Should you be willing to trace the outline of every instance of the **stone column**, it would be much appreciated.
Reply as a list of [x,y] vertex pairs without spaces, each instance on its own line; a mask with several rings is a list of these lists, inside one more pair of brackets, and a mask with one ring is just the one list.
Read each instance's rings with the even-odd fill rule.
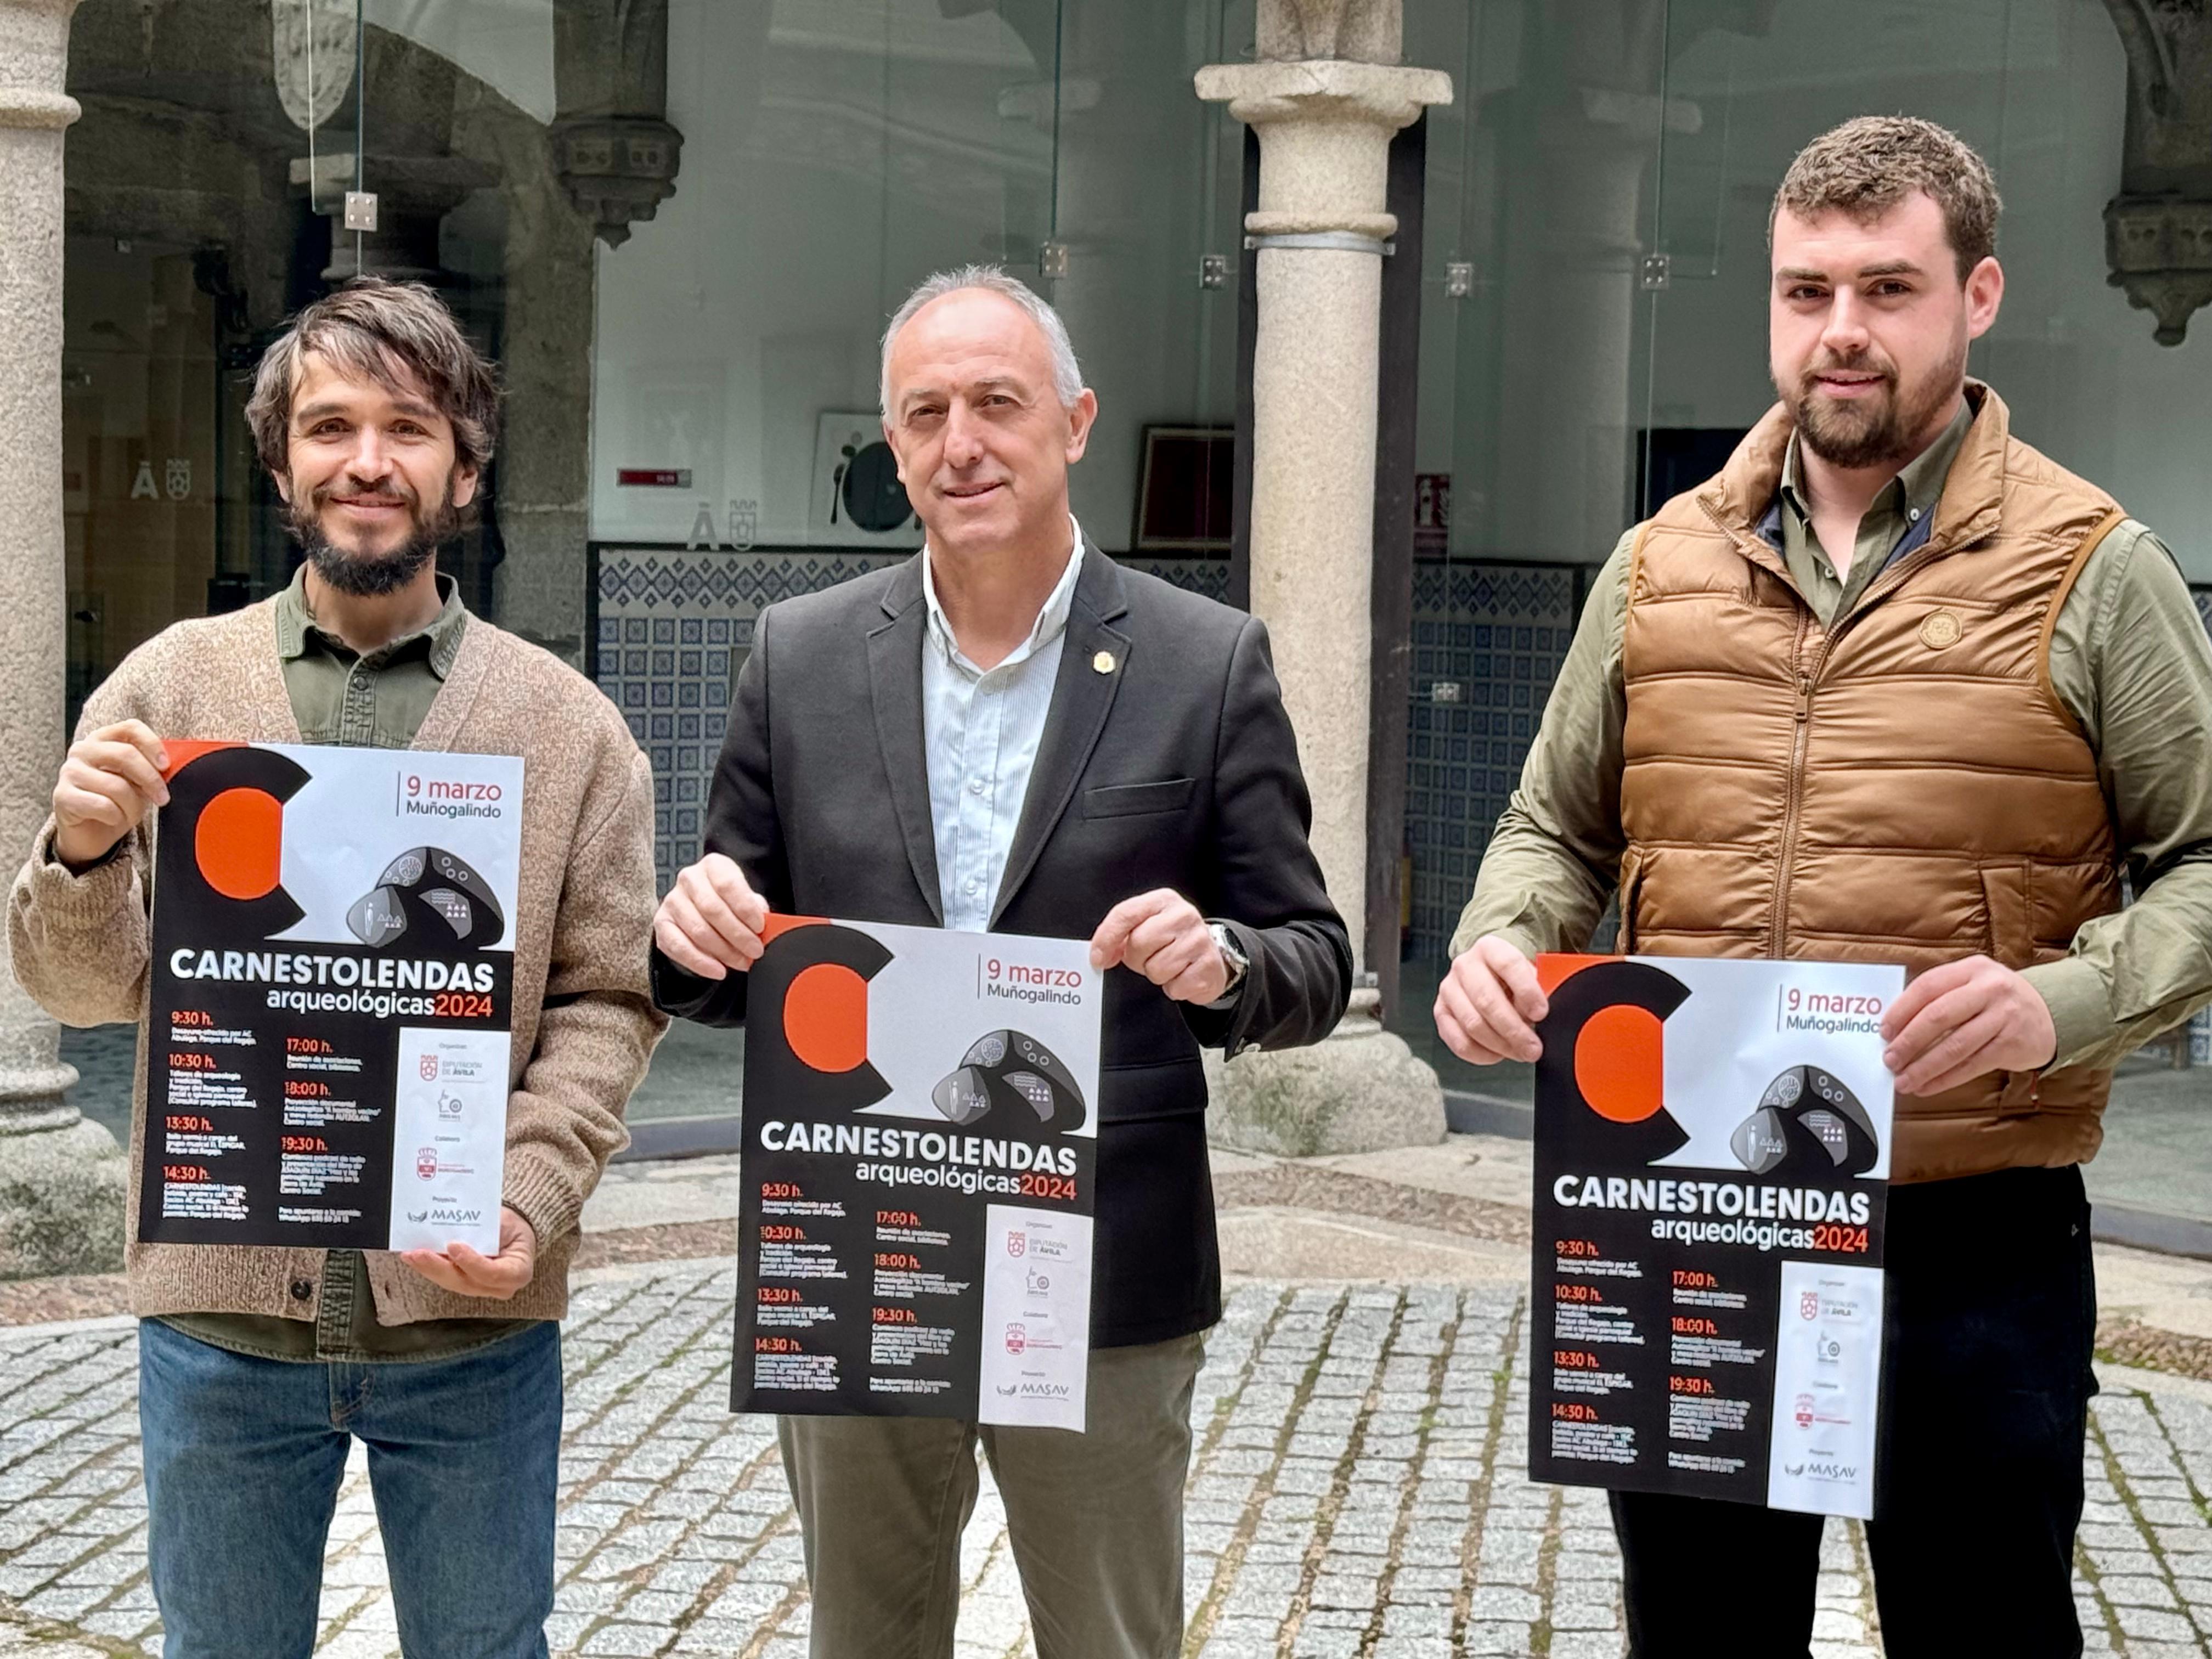
[[[69,25],[76,0],[0,0],[0,450],[9,462],[0,472],[0,866],[9,880],[43,822],[60,756],[66,651],[60,397],[64,227],[63,134],[79,108],[64,92]],[[77,1074],[58,1060],[58,1026],[19,988],[11,972],[0,971],[0,1278],[117,1267],[122,1255],[125,1162],[111,1135],[62,1100]]]
[[[1403,15],[1398,0],[1261,0],[1257,62],[1201,68],[1196,90],[1255,129],[1261,142],[1260,205],[1245,224],[1258,249],[1251,549],[1251,609],[1267,623],[1314,805],[1313,845],[1358,953],[1364,930],[1367,787],[1371,679],[1370,604],[1382,258],[1396,221],[1385,210],[1389,141],[1426,106],[1451,100],[1447,74],[1398,65]],[[1297,1155],[1437,1141],[1444,1132],[1440,1090],[1434,1074],[1377,1023],[1378,994],[1363,987],[1338,1034],[1314,1050],[1236,1059],[1217,1081],[1214,1133],[1231,1144]]]

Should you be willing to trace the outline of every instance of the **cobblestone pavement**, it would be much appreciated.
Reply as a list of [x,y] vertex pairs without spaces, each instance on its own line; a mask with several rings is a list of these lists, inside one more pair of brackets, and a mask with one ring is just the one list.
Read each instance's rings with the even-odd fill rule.
[[[1236,1290],[1197,1389],[1187,1577],[1190,1654],[1209,1659],[1540,1654],[1586,1659],[1620,1653],[1619,1570],[1601,1493],[1527,1481],[1522,1292],[1514,1285],[1379,1287],[1249,1284]],[[568,1333],[568,1397],[555,1650],[591,1656],[720,1655],[797,1659],[809,1618],[798,1538],[768,1422],[726,1411],[732,1273],[712,1262],[684,1262],[609,1272],[580,1288]],[[0,1334],[0,1653],[65,1659],[158,1651],[136,1445],[134,1329],[127,1320]],[[2112,1389],[2097,1403],[2079,1589],[2093,1650],[2172,1659],[2212,1653],[2212,1404],[2186,1394]],[[329,1546],[321,1652],[336,1659],[397,1654],[392,1612],[367,1482],[357,1462],[347,1482]],[[962,1659],[1010,1659],[1030,1651],[1024,1612],[997,1503],[988,1486],[965,1547]],[[1816,1651],[1836,1659],[1880,1653],[1861,1539],[1840,1523],[1828,1530]]]

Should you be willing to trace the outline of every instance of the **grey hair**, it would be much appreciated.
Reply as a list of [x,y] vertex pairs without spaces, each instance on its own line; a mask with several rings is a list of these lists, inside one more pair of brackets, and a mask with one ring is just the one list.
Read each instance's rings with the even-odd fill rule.
[[974,289],[997,294],[1012,301],[1029,315],[1045,336],[1052,362],[1054,388],[1063,406],[1073,407],[1084,390],[1083,378],[1066,328],[1053,306],[998,264],[973,264],[935,273],[921,283],[893,313],[882,337],[879,386],[880,413],[887,422],[890,417],[890,359],[896,338],[906,324],[925,306],[951,293]]

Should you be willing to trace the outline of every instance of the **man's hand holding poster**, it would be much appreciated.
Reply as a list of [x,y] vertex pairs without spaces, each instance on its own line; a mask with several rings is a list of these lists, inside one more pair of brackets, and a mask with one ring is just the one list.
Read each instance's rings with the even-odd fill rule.
[[169,799],[156,823],[146,1122],[139,1237],[148,1242],[441,1249],[458,1241],[493,1255],[498,1238],[507,1097],[514,916],[520,847],[522,762],[511,757],[382,750],[169,742]]
[[1901,969],[1831,963],[1544,956],[1536,964],[1549,1004],[1537,1069],[1531,1465],[1538,1480],[1745,1500],[1781,1509],[1870,1516],[1882,1334],[1882,1237],[1893,1094],[1879,1031],[1883,1012],[1903,988]]
[[774,916],[749,975],[738,1317],[732,1403],[739,1410],[819,1414],[922,1415],[1079,1430],[1085,1425],[1102,988],[1085,942]]

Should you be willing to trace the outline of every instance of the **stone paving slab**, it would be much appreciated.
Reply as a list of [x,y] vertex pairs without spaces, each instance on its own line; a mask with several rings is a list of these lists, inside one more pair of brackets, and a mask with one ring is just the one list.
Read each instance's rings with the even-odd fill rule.
[[[1525,1291],[1500,1281],[1462,1286],[1246,1283],[1235,1290],[1196,1389],[1186,1584],[1193,1659],[1407,1659],[1447,1653],[1610,1659],[1620,1652],[1620,1569],[1600,1492],[1536,1486],[1526,1480]],[[801,1659],[809,1619],[799,1544],[769,1421],[726,1412],[733,1272],[715,1262],[679,1262],[603,1274],[580,1289],[567,1332],[568,1401],[553,1649],[560,1654]],[[144,1498],[138,1474],[134,1325],[110,1320],[0,1334],[0,1655],[70,1659],[159,1652],[159,1629],[145,1572]],[[2077,1589],[2093,1653],[2212,1658],[2212,1402],[2182,1393],[2113,1388],[2096,1402]],[[357,1457],[346,1480],[328,1550],[319,1652],[337,1659],[398,1655],[393,1615],[366,1475]],[[1032,1651],[1024,1606],[988,1474],[965,1545],[960,1659],[1016,1659]],[[1881,1650],[1861,1534],[1838,1522],[1824,1541],[1816,1650],[1822,1659],[1870,1659]]]

